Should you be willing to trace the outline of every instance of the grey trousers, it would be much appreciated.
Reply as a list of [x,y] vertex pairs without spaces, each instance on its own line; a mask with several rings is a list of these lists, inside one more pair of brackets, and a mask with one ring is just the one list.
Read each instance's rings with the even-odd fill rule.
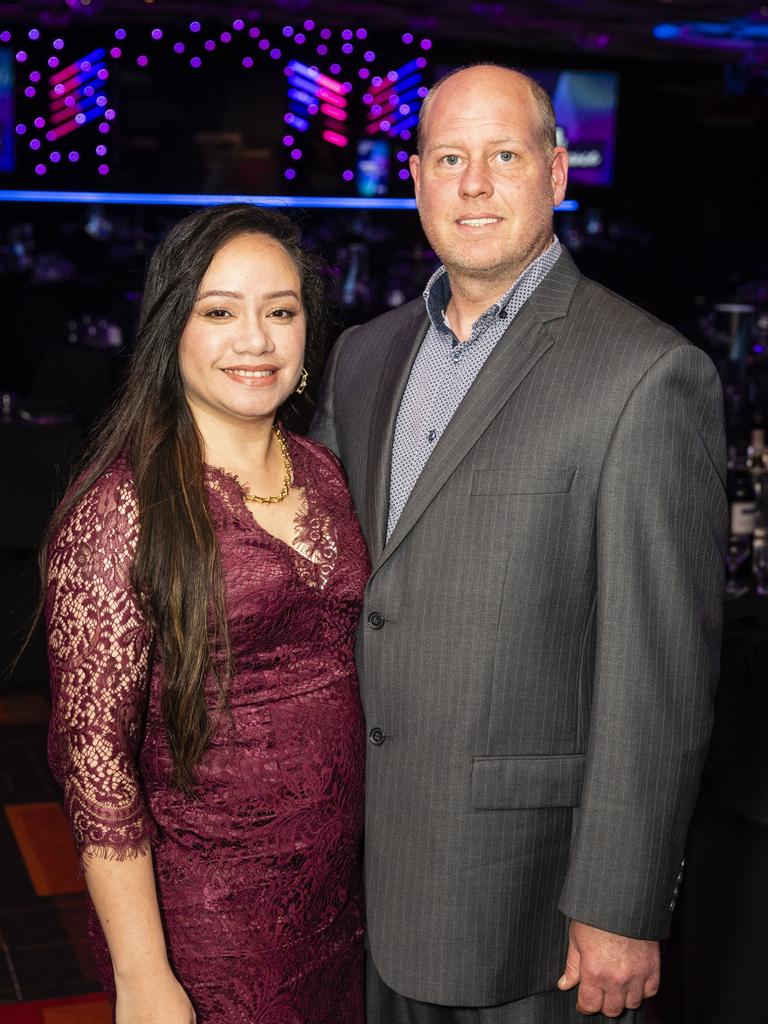
[[475,1008],[442,1006],[410,999],[391,990],[380,978],[371,957],[366,955],[366,1024],[591,1024],[604,1024],[609,1021],[620,1024],[642,1024],[642,1011],[627,1011],[618,1018],[607,1018],[602,1015],[584,1016],[576,1011],[576,992],[550,991],[515,1001],[494,1006]]

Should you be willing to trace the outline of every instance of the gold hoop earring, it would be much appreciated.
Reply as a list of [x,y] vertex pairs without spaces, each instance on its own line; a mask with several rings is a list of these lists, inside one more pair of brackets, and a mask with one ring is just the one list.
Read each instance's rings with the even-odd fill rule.
[[303,394],[307,386],[308,381],[309,377],[308,371],[303,367],[298,385],[295,389],[295,393],[299,395]]

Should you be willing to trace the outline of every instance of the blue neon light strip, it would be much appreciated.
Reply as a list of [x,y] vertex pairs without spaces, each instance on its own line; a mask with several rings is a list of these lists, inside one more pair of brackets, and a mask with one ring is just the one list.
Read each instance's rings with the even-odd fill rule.
[[[325,197],[299,196],[190,194],[117,192],[86,192],[35,190],[0,190],[0,202],[90,203],[95,204],[210,206],[239,202],[251,202],[259,205],[304,208],[410,210],[415,209],[415,200],[410,198]],[[557,212],[567,212],[579,210],[579,203],[575,200],[565,200],[561,205],[555,208]]]

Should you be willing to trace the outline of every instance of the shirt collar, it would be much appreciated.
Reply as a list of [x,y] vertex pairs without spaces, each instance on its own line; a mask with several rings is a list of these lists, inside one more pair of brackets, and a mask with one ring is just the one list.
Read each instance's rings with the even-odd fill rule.
[[[562,252],[561,244],[556,234],[548,248],[532,261],[512,284],[510,288],[477,319],[473,325],[473,334],[477,323],[501,316],[506,317],[507,307],[523,283],[533,277],[534,290],[547,275]],[[433,274],[426,285],[423,295],[428,315],[434,327],[443,332],[450,331],[443,317],[451,298],[451,287],[446,267],[442,264]]]

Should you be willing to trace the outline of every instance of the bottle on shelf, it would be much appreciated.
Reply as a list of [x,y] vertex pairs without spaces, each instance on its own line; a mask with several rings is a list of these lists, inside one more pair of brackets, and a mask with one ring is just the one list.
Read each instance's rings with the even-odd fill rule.
[[755,527],[768,525],[768,452],[766,448],[765,429],[759,428],[752,430],[750,444],[747,450],[746,467],[751,475],[755,496]]
[[746,464],[746,458],[733,447],[729,449],[727,491],[730,513],[730,526],[726,560],[727,574],[725,593],[727,599],[733,600],[745,594],[749,590],[740,577],[742,568],[749,560],[752,552],[752,540],[755,527],[756,508],[755,491],[752,476]]

